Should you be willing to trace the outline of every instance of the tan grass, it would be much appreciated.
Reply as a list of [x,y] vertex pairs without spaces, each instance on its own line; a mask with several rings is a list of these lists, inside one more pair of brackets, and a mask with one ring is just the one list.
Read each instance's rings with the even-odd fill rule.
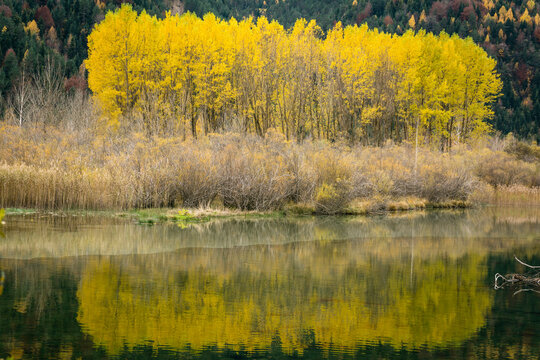
[[523,205],[540,206],[540,187],[530,187],[518,184],[507,186],[502,186],[496,187],[488,186],[482,189],[479,193],[475,194],[475,198],[479,202],[496,205]]
[[[24,127],[2,125],[0,131],[0,206],[50,209],[119,209],[176,207],[252,211],[268,211],[287,208],[293,212],[346,213],[361,213],[384,210],[396,211],[423,208],[427,206],[459,207],[469,205],[468,201],[522,204],[538,204],[540,195],[537,187],[530,187],[538,173],[538,166],[513,157],[509,154],[484,148],[472,150],[464,147],[445,153],[424,148],[419,150],[417,171],[414,165],[414,148],[406,144],[398,145],[389,144],[378,148],[310,141],[300,144],[288,141],[272,131],[266,138],[236,133],[216,134],[193,141],[175,137],[152,138],[131,132],[108,132],[92,128],[79,131],[50,126]],[[504,172],[520,173],[518,177]]]

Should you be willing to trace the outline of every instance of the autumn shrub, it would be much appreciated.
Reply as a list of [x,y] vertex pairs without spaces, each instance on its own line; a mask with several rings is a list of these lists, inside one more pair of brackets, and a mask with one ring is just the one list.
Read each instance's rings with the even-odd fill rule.
[[427,199],[433,202],[445,201],[449,199],[466,199],[474,189],[476,183],[469,164],[466,160],[470,158],[459,155],[453,156],[449,154],[427,149],[419,149],[416,168],[415,172],[415,150],[406,144],[398,146],[389,144],[379,148],[365,148],[357,155],[361,160],[362,171],[367,180],[366,182],[369,196],[376,195],[393,198],[416,197]]
[[538,166],[521,160],[516,159],[510,155],[504,152],[492,152],[482,156],[477,163],[475,171],[477,176],[482,180],[495,187],[502,186],[508,186],[516,184],[528,185],[529,186],[533,185],[537,182]]
[[540,146],[533,144],[529,144],[523,141],[519,141],[512,137],[510,137],[507,142],[509,143],[504,147],[504,151],[514,156],[519,160],[521,160],[532,163],[540,163]]
[[355,158],[345,149],[343,151],[330,147],[324,147],[316,150],[310,155],[312,164],[315,170],[315,174],[318,185],[322,185],[324,183],[331,183],[335,182],[339,179],[348,181],[352,176]]
[[355,168],[350,178],[351,194],[350,194],[352,198],[363,198],[368,197],[374,194],[374,187],[372,182],[366,174],[359,168]]
[[384,196],[403,196],[416,195],[417,181],[413,173],[414,164],[411,160],[413,156],[409,148],[405,146],[399,146],[392,145],[379,148],[368,148],[364,149],[357,155],[362,161],[361,170],[365,175],[371,191],[367,193],[378,194]]
[[273,153],[259,143],[239,143],[229,143],[221,152],[219,156],[220,167],[218,171],[221,185],[220,194],[226,206],[234,207],[244,210],[266,210],[280,208],[293,192],[293,177],[287,170],[287,166],[283,157],[279,154]]
[[306,147],[293,143],[282,151],[287,170],[291,177],[291,188],[289,197],[292,202],[299,203],[308,203],[313,201],[313,197],[317,186],[317,172],[312,159],[309,155],[311,151],[306,149]]
[[323,214],[332,215],[343,211],[349,203],[351,199],[350,183],[348,181],[340,179],[331,184],[324,182],[317,188],[315,199],[316,211]]
[[[286,140],[281,134],[271,132],[267,137],[237,133],[215,134],[195,140],[176,137],[153,137],[137,132],[105,131],[97,126],[84,131],[48,126],[13,126],[2,124],[0,131],[0,208],[13,206],[37,208],[122,209],[158,207],[205,207],[218,203],[230,208],[261,211],[290,208],[300,204],[319,213],[332,214],[348,211],[355,204],[366,204],[365,209],[385,209],[396,201],[395,209],[410,207],[397,203],[403,199],[411,198],[440,203],[473,199],[492,199],[491,195],[478,196],[478,189],[507,188],[517,185],[532,189],[540,183],[538,164],[517,159],[509,153],[484,147],[478,149],[456,148],[449,154],[426,148],[419,149],[416,165],[414,148],[407,144],[398,145],[390,144],[377,148],[316,141],[295,142]],[[516,200],[522,195],[512,195]]]
[[154,139],[148,139],[138,134],[133,134],[133,139],[121,141],[124,147],[124,151],[116,151],[109,148],[109,154],[104,157],[105,164],[104,169],[115,181],[117,185],[111,195],[125,205],[121,207],[131,207],[140,208],[174,206],[178,191],[178,182],[175,173],[174,158],[171,149],[178,143],[173,141],[162,141]]
[[424,198],[432,202],[443,202],[449,200],[466,200],[473,191],[475,187],[476,183],[471,173],[461,170],[457,170],[433,167],[424,167],[421,172],[421,182],[418,193],[419,197]]
[[208,206],[221,192],[221,186],[218,173],[218,160],[214,153],[208,149],[203,149],[199,152],[192,144],[188,147],[184,147],[182,153],[178,156],[182,159],[178,164],[178,174],[177,183],[179,198],[183,207],[200,207]]

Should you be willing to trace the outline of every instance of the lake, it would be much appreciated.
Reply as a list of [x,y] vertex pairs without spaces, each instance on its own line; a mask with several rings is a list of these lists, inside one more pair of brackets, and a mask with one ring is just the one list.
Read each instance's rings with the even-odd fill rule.
[[0,358],[89,359],[123,358],[136,359],[237,359],[241,358],[306,359],[331,358],[480,359],[505,358],[540,359],[540,294],[515,288],[494,289],[494,275],[527,271],[514,260],[514,255],[531,264],[540,265],[540,208],[488,207],[457,211],[427,211],[368,217],[322,217],[218,220],[189,226],[166,225],[142,226],[126,220],[95,216],[7,215],[0,239],[0,273],[5,277],[0,287]]

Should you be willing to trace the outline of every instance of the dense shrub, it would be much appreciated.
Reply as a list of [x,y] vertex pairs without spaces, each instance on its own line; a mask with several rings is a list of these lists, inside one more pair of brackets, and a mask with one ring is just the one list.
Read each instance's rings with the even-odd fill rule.
[[471,150],[465,148],[455,149],[451,154],[420,148],[416,168],[414,149],[410,146],[388,144],[382,148],[364,147],[351,147],[341,144],[307,141],[303,144],[287,141],[281,135],[271,134],[264,139],[254,135],[228,134],[214,135],[196,140],[176,138],[151,138],[136,132],[104,132],[98,127],[85,132],[40,125],[35,127],[2,126],[0,132],[0,207],[14,206],[40,208],[114,209],[181,206],[186,207],[205,207],[219,199],[224,206],[245,210],[262,210],[282,209],[287,204],[302,204],[320,213],[331,214],[343,212],[354,199],[353,204],[378,199],[380,203],[407,198],[424,199],[432,203],[467,200],[481,182],[496,187],[515,185],[536,186],[540,184],[538,164],[518,160],[508,153],[487,148]]
[[518,141],[513,138],[511,138],[508,145],[503,149],[508,153],[516,157],[517,159],[533,163],[540,163],[540,146],[533,144],[528,144],[522,141]]
[[229,144],[220,155],[220,166],[219,176],[222,185],[221,195],[226,206],[234,207],[244,210],[265,210],[279,208],[293,192],[293,181],[282,156],[274,154],[263,147],[250,148],[242,144]]
[[419,190],[419,196],[428,200],[431,202],[442,202],[450,200],[466,200],[475,188],[475,181],[472,174],[461,170],[455,171],[447,169],[432,168],[430,169],[425,169],[422,175],[422,183]]
[[323,214],[333,215],[345,209],[350,201],[351,197],[350,185],[348,181],[339,179],[332,184],[323,183],[318,187],[315,198],[316,211]]
[[506,186],[517,184],[532,186],[537,185],[538,173],[537,165],[518,160],[506,153],[502,152],[493,152],[485,155],[477,162],[476,169],[477,176],[482,180],[495,187],[503,185]]

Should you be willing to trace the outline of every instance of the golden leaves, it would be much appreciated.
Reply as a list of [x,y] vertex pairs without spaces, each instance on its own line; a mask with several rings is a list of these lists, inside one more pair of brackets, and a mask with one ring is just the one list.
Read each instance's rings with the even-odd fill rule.
[[[270,22],[265,18],[223,21],[211,13],[201,19],[192,14],[180,16],[168,13],[163,21],[144,13],[138,14],[127,4],[116,12],[107,14],[106,19],[95,28],[89,38],[89,59],[85,62],[89,72],[89,85],[105,112],[111,124],[133,119],[133,114],[142,117],[148,134],[161,133],[176,123],[184,132],[189,127],[194,138],[203,129],[205,134],[230,129],[241,129],[263,135],[271,128],[279,129],[288,139],[295,138],[299,141],[308,136],[330,139],[345,135],[350,141],[381,139],[379,131],[394,139],[410,139],[416,116],[422,116],[422,132],[426,131],[427,141],[462,141],[474,130],[487,127],[477,126],[492,115],[490,105],[499,92],[500,82],[494,72],[495,62],[487,57],[486,53],[470,41],[443,33],[439,36],[412,30],[418,25],[414,15],[409,20],[410,29],[402,37],[368,29],[367,25],[344,27],[339,23],[325,35],[315,21],[298,20],[288,32],[275,21]],[[499,19],[513,16],[511,10],[502,7]],[[467,91],[475,91],[466,102],[462,95]],[[454,120],[463,122],[460,128],[448,123]],[[425,21],[425,13],[421,13],[418,23]],[[395,133],[396,129],[403,129],[403,134]],[[450,140],[452,133],[461,134]]]

